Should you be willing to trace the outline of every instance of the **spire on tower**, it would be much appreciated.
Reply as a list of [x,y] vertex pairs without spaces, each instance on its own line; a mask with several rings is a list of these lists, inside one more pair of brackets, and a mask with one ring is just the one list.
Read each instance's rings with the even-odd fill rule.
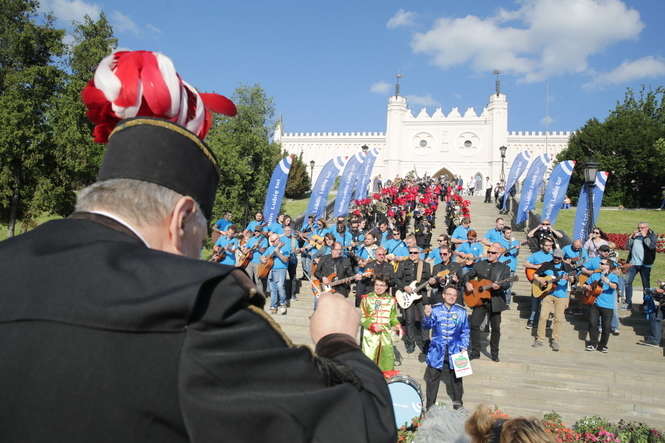
[[496,77],[495,86],[496,95],[499,96],[500,94],[501,85],[500,82],[500,76],[501,72],[500,71],[495,69],[493,72],[493,73]]
[[396,75],[395,96],[395,97],[399,97],[400,95],[400,84],[399,81],[401,80],[399,79],[404,77],[405,76],[399,73],[397,74]]

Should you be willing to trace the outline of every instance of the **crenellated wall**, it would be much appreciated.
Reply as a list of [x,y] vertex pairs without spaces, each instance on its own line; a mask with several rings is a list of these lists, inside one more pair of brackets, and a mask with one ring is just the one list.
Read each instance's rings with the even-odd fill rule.
[[442,107],[436,108],[432,114],[422,107],[416,114],[408,106],[406,98],[401,96],[391,96],[388,100],[385,132],[285,132],[279,123],[272,139],[282,144],[282,148],[290,153],[297,154],[303,153],[303,160],[308,166],[314,161],[313,175],[315,180],[325,163],[336,156],[350,157],[360,150],[363,145],[378,149],[379,154],[372,174],[390,178],[398,175],[403,176],[414,168],[420,176],[425,173],[432,175],[443,170],[461,176],[467,183],[470,177],[490,177],[493,182],[499,181],[502,164],[499,147],[506,145],[508,149],[504,165],[505,173],[517,154],[525,149],[535,154],[546,152],[554,156],[567,146],[571,133],[566,131],[508,131],[508,101],[504,94],[490,94],[488,102],[479,115],[473,107],[466,108],[463,115],[456,106],[446,113]]

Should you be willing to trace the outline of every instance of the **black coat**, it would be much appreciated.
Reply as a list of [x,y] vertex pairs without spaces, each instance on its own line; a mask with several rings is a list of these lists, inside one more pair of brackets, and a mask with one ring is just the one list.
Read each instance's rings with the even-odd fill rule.
[[491,263],[487,260],[483,260],[474,264],[470,271],[464,277],[465,283],[474,278],[483,279],[488,279],[494,282],[504,281],[499,284],[500,290],[492,291],[490,300],[484,300],[484,303],[491,303],[491,312],[501,312],[507,309],[505,292],[510,286],[510,268],[503,263],[497,262]]
[[69,219],[50,222],[24,235],[0,243],[0,266],[4,272],[0,304],[0,388],[4,398],[0,405],[0,442],[100,442],[339,441],[341,428],[344,441],[396,441],[391,399],[381,372],[346,335],[328,335],[318,343],[315,356],[307,347],[295,347],[263,310],[263,297],[251,294],[248,276],[235,268],[182,257],[146,248],[141,241],[115,227],[84,219]]
[[[320,260],[316,269],[315,276],[319,279],[326,277],[332,274],[336,274],[336,280],[344,279],[354,275],[353,268],[349,258],[343,256],[333,259],[332,255],[324,255]],[[341,284],[334,287],[335,291],[348,297],[350,290],[350,283]]]
[[[408,259],[400,262],[397,271],[395,278],[396,286],[396,290],[402,290],[416,279],[417,273],[418,262],[415,263]],[[421,278],[418,280],[417,285],[420,285],[428,280],[431,277],[430,264],[422,261],[423,265]],[[425,297],[427,291],[426,287],[422,289],[418,292]],[[426,304],[429,300],[424,300]],[[415,301],[419,303],[419,300]]]

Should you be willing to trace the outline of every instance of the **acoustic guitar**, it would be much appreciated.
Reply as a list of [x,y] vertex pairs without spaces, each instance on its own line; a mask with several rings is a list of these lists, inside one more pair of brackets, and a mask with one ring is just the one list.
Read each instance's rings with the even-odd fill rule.
[[575,277],[575,271],[570,271],[572,272],[566,274],[559,277],[551,276],[550,275],[543,277],[546,283],[542,284],[534,279],[532,283],[532,296],[535,298],[541,298],[551,294],[559,283],[559,282],[563,280],[565,276],[571,277]]
[[[257,267],[257,274],[259,278],[267,278],[274,264],[274,250],[271,255],[267,257],[267,260],[263,263],[259,263]],[[278,248],[281,248],[284,244],[283,242],[279,242]]]
[[590,288],[585,291],[581,299],[581,303],[585,305],[593,305],[598,297],[603,291],[603,285],[601,280],[592,283]]
[[500,281],[494,282],[488,279],[472,280],[468,282],[473,286],[473,291],[465,291],[464,298],[465,305],[472,308],[483,304],[483,300],[487,300],[491,299],[492,293],[492,286],[495,282],[497,286],[510,281],[518,281],[518,276],[514,276]]

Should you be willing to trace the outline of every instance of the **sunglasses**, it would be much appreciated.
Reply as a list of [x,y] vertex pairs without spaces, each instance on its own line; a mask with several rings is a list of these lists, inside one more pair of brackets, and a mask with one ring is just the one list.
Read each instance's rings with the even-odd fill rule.
[[440,253],[441,256],[447,256],[451,254],[448,253]]
[[488,254],[498,254],[498,251],[488,251]]
[[594,231],[593,234],[600,234],[600,232],[598,231]]
[[541,225],[546,226],[550,226],[550,224],[548,223],[544,223]]
[[420,253],[417,251],[409,251],[410,256],[411,255],[415,255]]

